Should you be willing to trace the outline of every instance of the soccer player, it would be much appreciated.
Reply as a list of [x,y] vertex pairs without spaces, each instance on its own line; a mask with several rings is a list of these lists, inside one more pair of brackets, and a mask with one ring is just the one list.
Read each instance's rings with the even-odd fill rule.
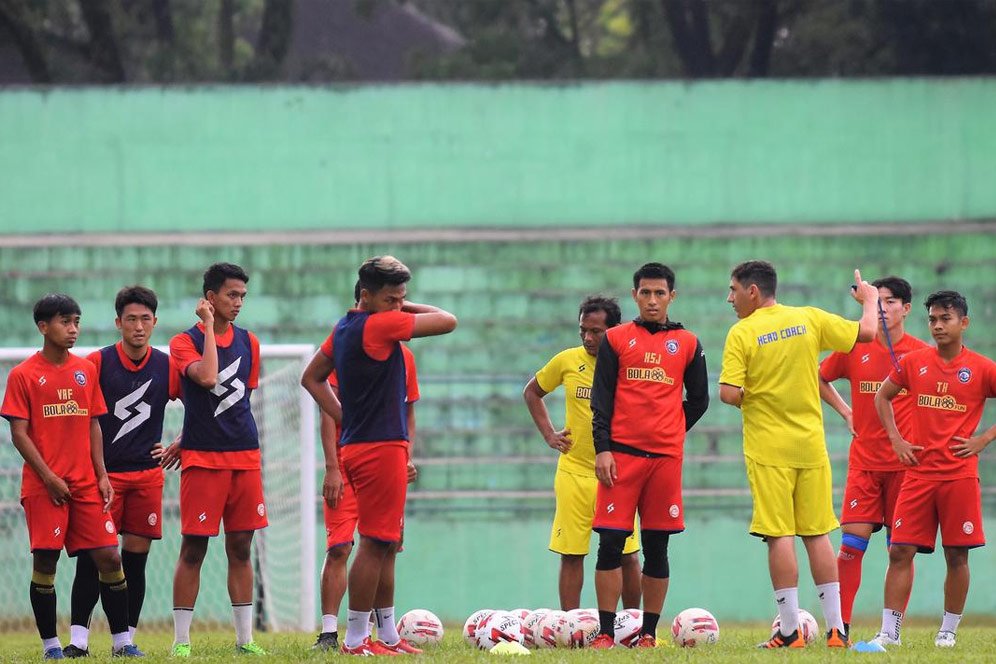
[[632,296],[639,309],[639,318],[607,330],[598,351],[591,400],[596,476],[599,482],[593,528],[599,535],[595,582],[601,630],[591,647],[602,649],[613,647],[614,623],[622,586],[621,562],[626,539],[633,533],[635,515],[639,513],[644,559],[642,574],[643,621],[637,647],[656,647],[656,631],[669,583],[668,544],[670,535],[684,530],[681,474],[685,435],[708,408],[708,379],[704,352],[696,336],[668,318],[668,308],[676,296],[674,271],[660,263],[646,263],[634,273]]
[[[549,545],[550,550],[560,555],[559,590],[561,609],[565,611],[579,608],[584,575],[584,558],[589,552],[598,483],[594,473],[595,453],[592,437],[590,397],[597,352],[607,329],[617,326],[621,321],[621,312],[616,300],[590,295],[579,306],[579,328],[582,345],[561,351],[528,381],[522,394],[533,420],[548,446],[560,453],[554,481],[556,508]],[[625,542],[622,560],[622,600],[624,608],[638,608],[640,599],[639,539],[635,532]],[[565,393],[565,429],[558,431],[554,428],[543,398],[559,386],[563,386]]]
[[[889,445],[888,436],[875,411],[874,394],[897,360],[910,352],[928,346],[925,342],[905,332],[904,322],[911,309],[912,288],[904,278],[891,276],[871,282],[879,292],[880,325],[875,341],[856,344],[849,353],[834,352],[820,364],[820,397],[840,414],[854,437],[851,443],[841,517],[843,535],[837,561],[841,598],[841,611],[845,634],[849,632],[854,600],[860,586],[862,559],[872,533],[886,527],[888,545],[894,507],[905,469]],[[895,399],[897,423],[904,435],[908,435],[913,405],[907,393]],[[850,382],[851,406],[846,403],[831,383],[843,377]]]
[[109,511],[114,492],[105,469],[100,426],[97,418],[107,411],[93,364],[69,352],[78,339],[81,311],[78,304],[66,294],[48,294],[35,303],[33,314],[35,323],[44,340],[42,350],[14,367],[9,375],[0,415],[10,422],[12,442],[24,460],[20,501],[25,512],[33,561],[29,596],[46,660],[65,658],[57,633],[57,604],[54,583],[60,552],[64,547],[70,556],[91,556],[98,575],[99,592],[112,634],[114,656],[143,656],[132,643],[128,627],[128,591],[117,544],[117,532]]
[[236,636],[236,653],[264,656],[265,651],[252,640],[253,608],[253,572],[251,546],[254,532],[267,526],[257,427],[249,404],[252,391],[257,388],[260,368],[258,339],[250,332],[233,324],[245,301],[249,277],[241,267],[228,263],[215,263],[204,272],[203,297],[195,310],[201,322],[172,338],[169,349],[181,378],[184,419],[182,430],[180,504],[182,542],[174,576],[173,592],[174,640],[172,656],[187,657],[191,656],[190,628],[199,587],[201,568],[210,538],[218,535],[220,522],[224,520],[229,594],[232,603]]
[[[121,558],[129,589],[129,629],[133,639],[145,597],[145,568],[152,541],[161,538],[163,471],[158,462],[166,403],[179,396],[179,379],[167,354],[151,347],[151,337],[156,323],[157,297],[153,291],[140,285],[120,289],[115,299],[116,325],[121,334],[121,341],[89,354],[88,358],[96,367],[100,388],[106,402],[112,404],[108,412],[99,417],[103,441],[104,463],[115,495],[109,511],[118,531],[122,536]],[[98,573],[89,556],[79,556],[72,594],[71,642],[64,649],[65,657],[87,656],[90,618],[99,596]]]
[[[347,313],[337,324],[303,373],[301,382],[325,412],[342,422],[342,471],[334,455],[326,455],[327,470],[323,490],[326,500],[336,503],[342,491],[342,472],[347,475],[355,493],[360,544],[348,577],[349,606],[347,630],[341,649],[344,654],[363,655],[412,653],[418,651],[398,636],[394,623],[394,560],[402,531],[407,483],[408,439],[405,376],[401,340],[450,333],[458,322],[453,315],[435,307],[406,301],[410,270],[393,256],[376,256],[365,261],[358,271],[361,284],[360,307]],[[333,368],[338,376],[341,406],[326,380]],[[375,610],[379,640],[370,640],[370,610]]]
[[[347,585],[347,562],[353,548],[358,515],[355,495],[347,477],[342,476],[342,493],[338,499],[330,492],[325,491],[327,484],[323,483],[323,496],[328,496],[322,506],[326,530],[327,554],[322,568],[321,579],[322,627],[313,648],[317,650],[334,650],[339,648],[338,637],[338,613]],[[414,356],[407,346],[401,345],[404,357],[406,384],[407,423],[410,443],[415,441],[415,403],[419,398],[416,368]],[[322,410],[320,430],[323,449],[326,459],[335,454],[338,466],[342,468],[341,447],[335,421]],[[414,482],[417,477],[417,470],[411,460],[411,454],[409,449],[408,474],[408,483]],[[338,399],[338,381],[334,370],[327,379]],[[360,285],[358,281],[354,290],[355,309],[360,307]],[[393,569],[382,568],[382,578],[393,579]]]
[[[907,354],[883,383],[875,398],[876,408],[897,456],[908,467],[895,508],[889,566],[886,574],[882,628],[873,640],[881,645],[899,645],[904,606],[912,587],[912,563],[916,552],[932,553],[939,526],[948,570],[944,585],[944,612],[941,627],[934,640],[937,647],[954,647],[969,587],[968,549],[985,545],[977,457],[996,437],[996,426],[976,434],[987,399],[996,397],[996,363],[964,346],[962,337],[969,324],[967,300],[956,291],[942,290],[932,294],[925,300],[930,332],[936,345]],[[905,388],[914,404],[911,432],[907,437],[897,425],[892,402]]]
[[753,516],[749,532],[767,542],[769,570],[781,623],[780,630],[760,648],[805,647],[798,628],[798,574],[794,537],[802,537],[825,617],[828,647],[846,647],[848,642],[840,611],[840,594],[835,556],[827,533],[839,526],[832,505],[831,469],[825,443],[818,379],[818,356],[822,350],[851,351],[856,341],[869,342],[876,336],[878,291],[855,272],[854,298],[863,304],[860,322],[849,321],[814,307],[789,307],[776,302],[777,275],[774,267],[766,261],[747,261],[732,270],[728,299],[740,320],[732,326],[726,338],[720,381],[720,399],[742,410],[747,476],[753,500]]

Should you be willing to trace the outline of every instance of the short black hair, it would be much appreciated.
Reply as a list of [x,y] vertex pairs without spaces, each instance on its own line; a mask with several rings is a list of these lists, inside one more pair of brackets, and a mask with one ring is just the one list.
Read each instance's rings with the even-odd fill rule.
[[36,302],[33,308],[34,323],[49,322],[56,316],[75,315],[81,315],[81,310],[78,303],[71,297],[62,293],[48,293]]
[[661,263],[653,262],[643,264],[633,275],[633,289],[639,288],[639,282],[643,279],[663,279],[667,281],[669,290],[673,290],[675,285],[675,273],[671,268]]
[[872,285],[877,288],[885,288],[889,290],[893,296],[899,298],[905,304],[911,303],[912,297],[912,288],[908,281],[898,276],[892,275],[873,281]]
[[355,283],[353,292],[354,296],[354,302],[359,302],[362,288],[361,281],[358,279]]
[[610,328],[618,325],[621,321],[621,311],[616,298],[610,298],[599,295],[589,295],[580,304],[578,317],[591,313],[601,311],[605,313],[606,325]]
[[967,316],[969,311],[966,298],[957,291],[949,290],[940,290],[929,295],[924,302],[925,308],[929,311],[933,307],[937,307],[945,309],[953,309],[958,312],[961,317]]
[[741,263],[734,267],[730,274],[732,278],[745,287],[755,284],[763,297],[774,297],[777,289],[777,274],[775,268],[770,262],[761,260],[749,260]]
[[362,289],[374,294],[386,286],[395,286],[407,283],[411,278],[411,271],[402,262],[393,256],[387,255],[383,256],[377,256],[367,259],[361,266],[358,271],[359,282]]
[[245,283],[249,283],[249,276],[243,268],[234,264],[224,262],[220,262],[211,265],[205,272],[203,278],[203,294],[206,296],[209,291],[217,292],[223,285],[227,279],[234,279],[239,280]]
[[115,308],[117,316],[120,318],[126,306],[130,304],[136,304],[148,307],[155,316],[158,304],[158,299],[154,291],[148,288],[138,285],[133,285],[121,289],[118,293],[115,300]]

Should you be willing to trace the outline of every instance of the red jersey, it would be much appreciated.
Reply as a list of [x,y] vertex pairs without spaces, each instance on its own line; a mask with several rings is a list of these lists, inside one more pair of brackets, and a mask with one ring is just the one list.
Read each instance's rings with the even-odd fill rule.
[[[857,434],[851,443],[848,464],[849,469],[868,471],[897,471],[906,470],[892,448],[888,436],[875,410],[874,395],[892,369],[892,362],[888,347],[877,338],[870,342],[857,343],[849,353],[834,352],[820,364],[820,377],[828,383],[846,377],[850,384],[854,428]],[[905,438],[910,435],[913,412],[913,401],[905,389],[892,401],[898,430]],[[898,360],[913,351],[928,347],[927,343],[906,333],[893,347]]]
[[[0,414],[8,420],[18,419],[27,420],[27,434],[35,445],[44,461],[52,471],[66,482],[73,493],[96,487],[96,477],[91,458],[90,435],[90,420],[107,412],[94,365],[83,358],[70,354],[66,362],[60,366],[51,363],[39,352],[25,360],[11,370]],[[26,463],[23,467],[21,497],[47,493],[44,482]]]
[[925,479],[946,480],[978,477],[978,455],[965,458],[956,457],[949,448],[955,436],[967,438],[974,434],[982,417],[986,399],[996,397],[996,363],[964,347],[957,357],[946,363],[940,356],[936,348],[929,347],[906,355],[900,362],[901,372],[891,371],[889,379],[898,386],[907,388],[915,405],[909,442],[926,448],[917,454],[919,465],[907,467],[907,477],[913,476]]

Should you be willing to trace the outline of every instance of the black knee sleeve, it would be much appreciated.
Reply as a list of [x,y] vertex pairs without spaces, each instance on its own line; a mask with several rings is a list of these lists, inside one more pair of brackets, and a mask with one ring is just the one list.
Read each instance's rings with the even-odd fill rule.
[[596,570],[606,571],[620,568],[622,563],[622,554],[626,538],[630,535],[624,531],[610,530],[598,531],[600,536],[596,566]]
[[669,533],[656,530],[642,530],[641,535],[641,542],[644,554],[643,574],[649,577],[661,579],[669,579],[669,568],[668,553]]

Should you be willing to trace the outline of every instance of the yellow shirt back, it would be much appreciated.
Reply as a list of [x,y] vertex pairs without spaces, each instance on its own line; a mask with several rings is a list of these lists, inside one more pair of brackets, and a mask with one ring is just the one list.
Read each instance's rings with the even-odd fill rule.
[[552,358],[536,375],[537,384],[545,392],[550,393],[563,384],[565,391],[565,426],[569,429],[572,442],[571,449],[565,454],[561,454],[558,461],[558,470],[588,477],[595,477],[594,470],[595,456],[592,433],[592,415],[590,407],[590,398],[595,366],[595,358],[587,353],[582,345],[562,351]]
[[758,309],[748,317],[739,321],[730,329],[725,342],[720,383],[744,387],[742,409],[745,456],[762,465],[798,468],[820,467],[827,459],[818,378],[818,360],[820,352],[825,350],[850,351],[857,339],[858,323],[813,307],[794,307],[777,305]]

